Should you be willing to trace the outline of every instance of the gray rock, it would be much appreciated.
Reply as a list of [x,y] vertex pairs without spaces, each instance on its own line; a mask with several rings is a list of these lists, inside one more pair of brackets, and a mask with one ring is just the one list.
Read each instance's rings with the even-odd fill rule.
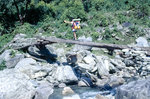
[[36,88],[36,92],[35,97],[34,99],[49,99],[49,97],[53,92],[52,86],[50,86],[47,84],[42,84],[44,85],[40,85],[40,86]]
[[104,75],[108,75],[109,73],[110,68],[109,67],[109,60],[104,58],[105,57],[97,56],[98,62],[96,65],[97,66],[99,75],[103,76]]
[[0,99],[32,99],[34,97],[35,93],[35,89],[33,83],[32,84],[29,80],[29,77],[27,75],[20,73],[15,72],[15,70],[13,69],[6,69],[2,71],[0,71],[0,94],[1,92],[0,97]]
[[144,37],[140,37],[136,39],[136,46],[143,47],[149,47],[149,45],[147,39]]
[[126,59],[125,58],[124,62],[126,65],[127,66],[133,66],[134,68],[135,64],[132,60]]
[[57,68],[54,74],[52,74],[52,77],[58,81],[60,82],[67,83],[77,82],[78,80],[75,74],[73,69],[69,66],[61,66],[57,67]]
[[147,79],[142,79],[137,81],[133,81],[125,85],[120,86],[117,90],[116,93],[116,97],[115,95],[116,99],[150,99],[150,93],[149,95],[150,91],[150,78]]
[[121,61],[123,60],[115,59],[111,59],[111,62],[116,68],[121,69],[125,68],[126,66],[124,62]]
[[27,75],[31,78],[34,78],[35,77],[35,73],[36,73],[41,70],[42,70],[42,67],[38,65],[37,65],[36,61],[31,58],[26,58],[22,59],[20,62],[19,61],[15,67],[15,70],[18,72],[23,73]]
[[85,69],[90,71],[90,72],[94,70],[94,65],[91,65],[83,63],[78,63],[78,66]]
[[11,50],[5,50],[0,56],[0,64],[4,61],[8,61],[11,57],[10,53],[11,55]]
[[77,61],[77,55],[74,53],[67,53],[66,55],[67,63],[71,64],[75,64]]
[[107,83],[109,86],[113,88],[123,84],[125,81],[123,78],[115,76],[111,76],[108,82]]
[[98,93],[94,99],[109,99],[105,97],[99,94]]
[[63,92],[62,90],[62,95],[68,95],[76,93],[69,87],[64,87]]
[[37,58],[40,58],[45,60],[49,62],[52,62],[56,60],[57,56],[56,53],[55,55],[53,49],[49,46],[42,45],[40,46],[30,46],[28,49],[29,54]]
[[37,39],[35,38],[26,38],[26,35],[24,34],[17,34],[14,38],[13,40],[14,42],[10,44],[10,47],[15,49],[26,46],[31,45],[37,42]]
[[7,61],[6,62],[6,67],[9,68],[14,68],[19,61],[24,58],[24,55],[20,54],[16,54],[15,57],[11,58]]

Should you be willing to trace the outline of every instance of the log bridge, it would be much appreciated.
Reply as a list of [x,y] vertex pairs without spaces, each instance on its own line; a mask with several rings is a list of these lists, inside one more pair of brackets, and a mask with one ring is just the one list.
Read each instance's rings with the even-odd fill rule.
[[109,49],[107,50],[112,51],[116,49],[121,49],[119,50],[126,49],[137,49],[141,51],[146,51],[147,53],[145,54],[150,55],[150,47],[133,47],[126,45],[111,44],[100,43],[94,42],[81,41],[75,40],[70,40],[58,38],[52,37],[38,37],[40,36],[36,37],[37,39],[37,41],[32,43],[33,44],[28,45],[15,48],[13,49],[18,49],[16,50],[21,49],[28,48],[29,46],[38,45],[36,46],[41,45],[45,45],[55,43],[63,43],[72,44],[76,44],[80,45],[93,47],[104,48]]
[[43,44],[43,45],[55,43],[63,43],[72,44],[76,44],[85,46],[96,47],[101,48],[105,48],[111,51],[115,50],[116,49],[121,49],[119,50],[126,49],[137,49],[141,51],[146,51],[148,56],[149,54],[150,56],[150,47],[133,47],[126,45],[111,44],[100,43],[94,42],[83,41],[73,40],[62,39],[58,38],[50,37],[38,37],[36,38],[40,40],[39,43],[35,44],[36,45]]

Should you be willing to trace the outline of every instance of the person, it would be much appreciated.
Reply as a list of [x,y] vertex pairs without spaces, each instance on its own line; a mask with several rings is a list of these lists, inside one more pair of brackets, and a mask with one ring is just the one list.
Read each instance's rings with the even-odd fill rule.
[[76,32],[77,29],[80,29],[80,19],[73,19],[71,22],[69,21],[64,20],[64,22],[72,25],[72,30],[74,37],[75,41],[77,39]]

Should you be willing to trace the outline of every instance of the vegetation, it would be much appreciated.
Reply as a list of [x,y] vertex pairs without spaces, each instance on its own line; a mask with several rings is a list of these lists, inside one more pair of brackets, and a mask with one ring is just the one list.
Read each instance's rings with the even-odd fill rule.
[[5,61],[1,61],[3,62],[0,64],[0,70],[4,70],[2,69],[6,68]]
[[[81,18],[81,23],[83,23],[80,30],[77,33],[78,37],[83,35],[87,36],[91,36],[96,42],[99,37],[103,37],[102,42],[122,44],[127,44],[133,42],[134,39],[139,36],[143,35],[143,34],[142,30],[139,30],[139,26],[142,27],[150,27],[150,0],[0,0],[0,39],[1,43],[0,44],[0,48],[12,39],[14,35],[15,35],[19,33],[24,33],[31,37],[35,34],[37,33],[41,33],[44,35],[50,36],[54,36],[67,39],[72,39],[73,37],[71,30],[70,25],[64,23],[63,21],[66,20],[70,20],[70,21],[74,18]],[[117,23],[122,24],[126,22],[128,22],[132,24],[133,25],[129,27],[130,31],[130,32],[123,35],[121,31],[116,26]],[[111,24],[114,29],[109,29]],[[129,42],[125,42],[127,37]],[[103,28],[105,31],[100,30]],[[117,37],[119,38],[114,38]],[[117,39],[120,38],[122,39]]]

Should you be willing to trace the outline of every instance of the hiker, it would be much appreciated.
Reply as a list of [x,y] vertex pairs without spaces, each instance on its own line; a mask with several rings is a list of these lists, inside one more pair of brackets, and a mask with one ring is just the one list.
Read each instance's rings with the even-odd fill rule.
[[69,21],[64,20],[64,22],[72,25],[72,30],[74,37],[75,41],[77,39],[76,34],[76,30],[79,29],[80,29],[80,19],[73,19],[71,22]]

